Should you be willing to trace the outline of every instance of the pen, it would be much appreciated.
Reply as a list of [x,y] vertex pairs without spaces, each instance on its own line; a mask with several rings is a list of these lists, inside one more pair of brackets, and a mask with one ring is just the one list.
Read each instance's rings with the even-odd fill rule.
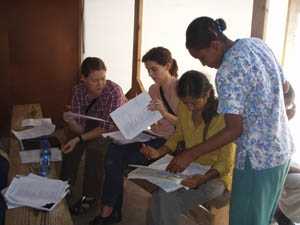
[[148,131],[144,131],[146,130],[142,131],[142,133],[146,134],[155,138],[159,138],[160,136],[157,135]]

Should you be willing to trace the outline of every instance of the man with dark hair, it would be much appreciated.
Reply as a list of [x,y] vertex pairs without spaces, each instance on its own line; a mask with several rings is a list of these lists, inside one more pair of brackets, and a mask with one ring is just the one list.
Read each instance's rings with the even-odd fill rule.
[[[70,109],[72,113],[68,112],[64,113],[63,118],[72,134],[72,138],[62,147],[63,155],[62,172],[61,176],[63,180],[69,180],[71,186],[75,184],[78,168],[83,152],[85,152],[85,167],[83,183],[83,191],[81,199],[71,207],[72,214],[81,214],[86,212],[90,207],[96,203],[97,198],[100,194],[102,185],[103,161],[105,151],[108,141],[102,138],[102,134],[117,129],[109,115],[113,111],[127,101],[120,86],[110,80],[106,80],[106,68],[104,63],[101,59],[94,57],[88,57],[82,62],[81,69],[82,78],[80,83],[74,87],[71,105]],[[99,118],[104,121],[98,121],[85,119],[78,117],[74,117],[73,113],[81,114]]]

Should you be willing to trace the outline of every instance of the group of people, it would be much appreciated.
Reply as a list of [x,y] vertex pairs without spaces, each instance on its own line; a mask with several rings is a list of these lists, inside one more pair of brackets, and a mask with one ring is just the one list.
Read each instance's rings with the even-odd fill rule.
[[199,60],[202,65],[217,69],[215,81],[218,95],[217,99],[212,85],[204,74],[198,71],[187,71],[177,80],[177,64],[170,51],[163,47],[152,48],[143,56],[142,61],[154,83],[148,90],[152,100],[147,108],[152,111],[159,111],[164,118],[151,126],[151,130],[160,137],[144,143],[133,143],[124,145],[116,144],[102,137],[103,133],[117,130],[109,114],[127,101],[120,86],[106,78],[106,66],[100,58],[88,57],[82,63],[81,68],[82,80],[74,89],[70,111],[100,118],[107,122],[86,120],[74,116],[67,111],[63,115],[71,133],[70,139],[63,147],[62,179],[67,180],[74,186],[81,157],[85,151],[85,167],[82,198],[70,207],[72,213],[77,215],[87,212],[101,198],[102,207],[98,216],[91,220],[90,225],[105,225],[118,223],[122,220],[123,180],[128,164],[136,164],[147,165],[167,153],[171,153],[175,156],[166,169],[173,173],[181,172],[192,162],[211,166],[204,175],[199,174],[186,178],[181,183],[189,189],[182,189],[169,193],[159,190],[153,193],[148,224],[153,225],[176,225],[180,215],[186,213],[191,207],[204,203],[221,195],[226,191],[230,192],[230,225],[269,225],[276,210],[281,193],[289,168],[291,156],[294,150],[294,146],[288,126],[288,119],[285,109],[284,94],[289,89],[281,68],[274,55],[264,42],[255,38],[245,38],[232,41],[222,32],[227,28],[223,19],[214,20],[208,17],[199,17],[190,23],[186,32],[186,47],[192,57]]

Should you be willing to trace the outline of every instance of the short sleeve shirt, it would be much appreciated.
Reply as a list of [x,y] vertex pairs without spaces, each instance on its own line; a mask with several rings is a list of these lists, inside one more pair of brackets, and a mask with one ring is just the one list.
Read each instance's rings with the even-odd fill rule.
[[249,157],[253,169],[259,170],[270,168],[281,165],[289,160],[294,149],[294,147],[290,132],[288,128],[288,123],[284,105],[283,90],[284,75],[281,68],[274,55],[264,42],[256,38],[238,39],[234,44],[225,54],[216,75],[216,85],[219,97],[219,101],[218,112],[224,114],[237,114],[242,116],[243,120],[243,130],[241,135],[236,142],[238,147],[237,150],[236,169],[244,169],[246,157]]

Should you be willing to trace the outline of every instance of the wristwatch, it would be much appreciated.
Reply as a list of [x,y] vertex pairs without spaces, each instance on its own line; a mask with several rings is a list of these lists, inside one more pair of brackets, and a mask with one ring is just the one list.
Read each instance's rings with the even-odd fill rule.
[[81,144],[83,144],[85,142],[82,137],[81,135],[78,135],[80,145]]

